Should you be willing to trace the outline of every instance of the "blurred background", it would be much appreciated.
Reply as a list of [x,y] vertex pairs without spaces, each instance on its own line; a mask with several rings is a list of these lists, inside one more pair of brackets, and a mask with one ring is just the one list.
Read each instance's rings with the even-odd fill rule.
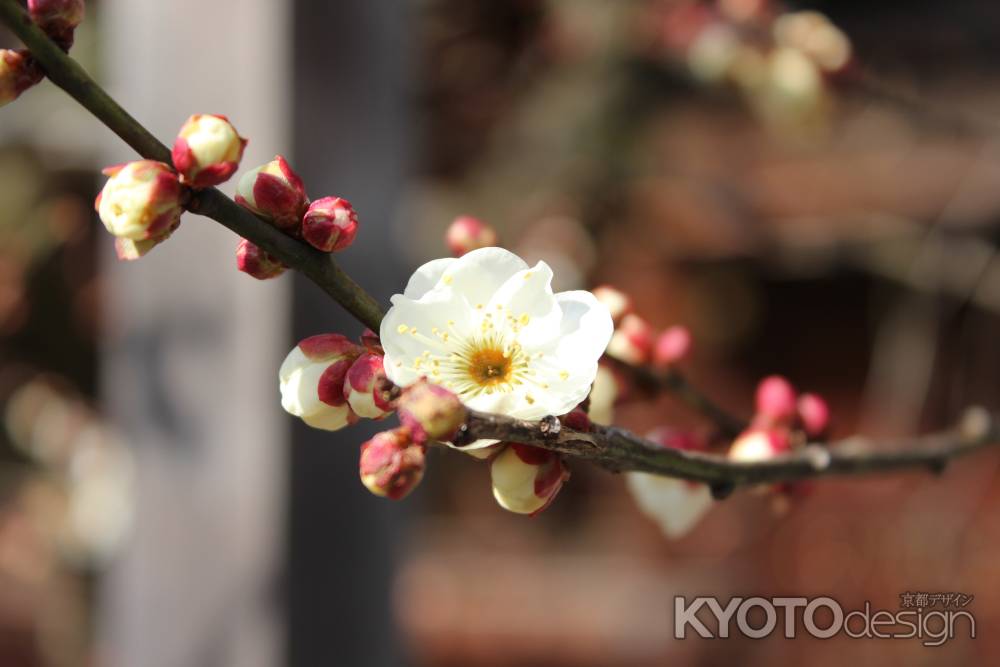
[[[997,454],[955,462],[940,479],[920,472],[879,479],[821,481],[783,508],[747,492],[717,504],[687,536],[669,541],[635,507],[620,477],[580,464],[552,507],[534,520],[504,513],[491,498],[487,467],[469,457],[433,451],[423,485],[402,505],[371,497],[357,481],[357,445],[378,427],[368,424],[329,435],[294,424],[279,409],[275,370],[295,340],[320,332],[361,330],[314,286],[292,274],[261,284],[234,270],[235,237],[216,224],[188,215],[177,235],[137,263],[119,264],[92,207],[104,166],[131,158],[118,140],[46,81],[0,114],[0,666],[249,665],[579,666],[690,664],[984,664],[1000,656],[1000,602]],[[421,0],[399,3],[243,0],[92,0],[72,53],[140,120],[166,141],[191,112],[226,113],[250,140],[245,166],[287,154],[315,197],[336,193],[355,203],[363,228],[343,267],[384,301],[422,261],[445,255],[442,231],[460,213],[490,221],[512,251],[553,264],[560,290],[611,283],[631,294],[639,312],[658,328],[684,323],[696,340],[684,372],[734,413],[749,417],[756,381],[775,372],[831,401],[834,435],[902,435],[953,424],[967,405],[999,406],[1000,6],[990,0],[777,3],[772,0]],[[846,608],[898,609],[902,592],[971,594],[978,635],[928,649],[915,640],[672,639],[674,595],[831,595]],[[667,397],[619,405],[616,422],[639,433],[664,424],[704,430],[698,416]]]

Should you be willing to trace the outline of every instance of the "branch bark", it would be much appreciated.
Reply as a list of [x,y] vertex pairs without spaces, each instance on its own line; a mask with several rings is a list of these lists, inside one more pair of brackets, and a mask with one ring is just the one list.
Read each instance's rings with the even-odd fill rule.
[[[595,463],[612,471],[640,471],[708,483],[719,497],[739,486],[797,480],[825,476],[882,472],[911,468],[939,471],[952,459],[1000,442],[996,421],[982,410],[971,410],[956,429],[892,443],[876,443],[857,437],[830,446],[808,445],[792,454],[761,463],[736,463],[718,455],[666,449],[620,428],[596,426],[586,433],[564,428],[555,416],[535,422],[473,412],[464,428],[466,439],[489,438],[525,443]],[[242,208],[216,188],[192,192],[187,204],[188,210],[211,218],[264,249],[293,269],[300,270],[363,324],[377,332],[384,313],[378,302],[346,274],[329,255],[288,236]],[[0,0],[0,20],[23,41],[51,81],[69,94],[144,158],[171,163],[170,150],[126,111],[32,21],[18,0]],[[661,376],[644,369],[626,366],[635,380],[674,394],[712,420],[726,434],[732,436],[744,428],[745,422],[722,409],[675,371]]]
[[737,487],[765,483],[788,482],[819,477],[863,474],[922,468],[937,473],[942,472],[950,460],[1000,443],[1000,428],[995,418],[981,408],[970,408],[957,426],[945,431],[893,441],[876,442],[863,437],[854,437],[825,445],[808,444],[787,455],[760,462],[734,462],[721,455],[666,448],[620,428],[594,425],[588,433],[563,427],[557,418],[550,417],[538,422],[525,421],[499,415],[471,412],[461,435],[462,443],[484,438],[523,443],[593,462],[614,472],[638,471],[708,483],[717,496],[724,496]]

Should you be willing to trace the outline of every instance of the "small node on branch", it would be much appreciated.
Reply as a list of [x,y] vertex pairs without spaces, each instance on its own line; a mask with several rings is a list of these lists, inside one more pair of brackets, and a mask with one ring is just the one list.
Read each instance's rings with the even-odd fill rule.
[[454,447],[460,449],[466,447],[476,441],[478,439],[472,435],[469,423],[467,422],[461,425],[457,430],[451,442]]
[[542,418],[539,423],[539,430],[543,438],[551,440],[557,439],[561,431],[561,423],[559,419],[551,414]]
[[940,476],[945,472],[949,461],[943,457],[939,458],[933,459],[928,462],[928,468],[933,475]]
[[825,470],[829,467],[831,460],[831,455],[828,449],[820,445],[809,444],[802,449],[802,454],[808,461],[810,465],[814,470],[819,471]]
[[735,489],[735,484],[731,482],[719,482],[708,485],[713,499],[718,500],[723,500],[729,497]]

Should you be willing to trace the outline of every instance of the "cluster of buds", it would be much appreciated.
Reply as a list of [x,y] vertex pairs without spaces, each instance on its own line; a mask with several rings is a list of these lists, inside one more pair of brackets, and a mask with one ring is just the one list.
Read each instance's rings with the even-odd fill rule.
[[471,216],[464,215],[454,219],[447,229],[445,235],[445,242],[449,249],[455,257],[460,257],[471,251],[485,247],[497,246],[499,242],[497,233],[492,227],[479,219]]
[[395,406],[402,427],[379,433],[361,446],[359,471],[362,484],[375,495],[396,500],[403,498],[421,481],[424,472],[427,448],[431,442],[452,440],[466,419],[468,411],[455,394],[439,386],[420,380],[401,391]]
[[659,368],[669,368],[681,362],[689,356],[692,342],[689,330],[685,326],[675,325],[657,333],[647,321],[633,311],[632,302],[627,295],[613,287],[605,285],[594,289],[593,293],[610,311],[616,327],[606,353],[620,361],[637,366],[651,364]]
[[391,385],[385,378],[381,356],[369,351],[340,334],[322,334],[303,339],[287,356],[279,370],[279,382],[283,408],[313,427],[328,430],[338,430],[357,421],[361,417],[381,420],[392,410]]
[[[108,231],[116,237],[116,251],[120,259],[133,260],[143,256],[177,229],[184,209],[185,187],[202,188],[218,184],[229,178],[236,169],[246,142],[224,116],[201,114],[190,117],[180,130],[172,152],[173,165],[151,160],[140,160],[106,168],[103,173],[110,177],[95,201],[95,208]],[[266,259],[259,257],[247,260],[266,265]]]
[[[28,12],[31,19],[54,41],[64,50],[68,51],[73,42],[75,29],[84,19],[84,0],[28,0]],[[25,91],[40,82],[44,75],[34,58],[27,50],[0,49],[0,107],[14,101]]]
[[[783,377],[775,375],[764,378],[758,385],[755,397],[755,414],[750,426],[734,440],[727,454],[731,460],[746,462],[764,461],[788,453],[812,440],[822,439],[826,436],[830,420],[830,412],[826,401],[819,395],[812,393],[799,394],[791,383]],[[767,488],[779,495],[779,505],[784,507],[787,497],[805,489],[804,483],[775,485]]]
[[[358,227],[358,216],[348,200],[338,197],[324,197],[310,203],[302,179],[290,166],[285,158],[279,155],[275,159],[248,172],[241,177],[237,189],[236,202],[290,236],[302,239],[317,249],[326,252],[336,252],[349,247],[354,241]],[[261,280],[272,278],[282,273],[285,267],[245,239],[238,248],[237,265],[239,270]],[[267,258],[264,262],[246,261],[246,256]]]
[[[644,473],[633,472],[626,474],[626,483],[640,510],[659,525],[663,533],[670,539],[677,539],[688,533],[708,511],[712,505],[711,491],[706,484]],[[660,427],[645,435],[647,439],[665,448],[692,451],[704,451],[708,448],[706,440],[691,432]]]
[[852,60],[850,40],[821,13],[812,10],[783,12],[767,0],[736,1],[718,0],[713,4],[691,3],[671,3],[665,10],[661,40],[668,57],[685,61],[693,77],[708,84],[729,83],[739,88],[754,109],[768,120],[783,121],[801,121],[813,118],[827,106],[827,81],[844,71]]

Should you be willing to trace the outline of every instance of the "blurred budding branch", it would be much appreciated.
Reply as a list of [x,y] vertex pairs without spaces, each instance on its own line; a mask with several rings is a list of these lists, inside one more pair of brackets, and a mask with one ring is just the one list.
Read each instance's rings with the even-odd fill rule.
[[[817,477],[923,469],[940,472],[950,460],[997,443],[1000,435],[995,419],[982,409],[970,409],[954,429],[893,442],[874,442],[860,436],[829,444],[809,443],[825,430],[826,412],[813,429],[807,417],[793,427],[794,395],[791,408],[785,409],[789,394],[783,386],[768,387],[778,393],[758,398],[758,416],[749,424],[718,406],[671,365],[664,364],[656,371],[617,350],[614,338],[603,363],[649,393],[668,392],[707,418],[726,440],[737,439],[728,456],[641,438],[621,428],[600,425],[575,412],[533,421],[461,408],[460,427],[447,433],[457,449],[481,439],[523,444],[567,457],[590,461],[612,471],[635,471],[707,483],[716,497],[723,497],[737,487],[755,484],[789,482]],[[365,326],[377,332],[385,314],[379,303],[337,265],[330,252],[348,246],[357,222],[349,203],[336,197],[314,201],[303,219],[300,210],[294,232],[282,229],[258,190],[239,188],[244,201],[230,199],[213,186],[229,177],[243,151],[240,143],[233,164],[222,179],[203,178],[180,164],[176,143],[173,152],[124,110],[66,53],[73,37],[56,40],[17,0],[0,0],[0,18],[23,42],[39,70],[147,160],[174,165],[181,176],[170,175],[177,187],[177,210],[159,236],[131,242],[120,254],[134,259],[165,238],[178,225],[180,208],[214,219],[243,238],[240,269],[259,278],[276,276],[287,267],[301,271]],[[420,477],[423,453],[402,447],[390,434],[367,443],[362,451],[361,476],[390,497],[405,495],[413,476]],[[300,189],[302,209],[309,204],[297,178],[281,158],[251,173],[257,178],[277,178],[288,190]],[[349,396],[350,406],[361,416],[380,416],[394,407],[400,391],[387,382],[375,391],[375,404],[384,411],[365,415],[360,395]],[[187,138],[188,162],[198,162],[198,122],[221,122],[219,117],[193,116]],[[778,424],[781,438],[799,439],[794,445],[776,443],[773,427]],[[388,468],[394,465],[391,488],[377,480]],[[680,331],[668,345],[686,346]],[[327,400],[328,405],[344,404],[344,398]],[[561,467],[551,477],[561,483]],[[352,364],[360,353],[350,352]],[[627,325],[621,321],[615,336]],[[463,228],[458,235],[476,232]]]

